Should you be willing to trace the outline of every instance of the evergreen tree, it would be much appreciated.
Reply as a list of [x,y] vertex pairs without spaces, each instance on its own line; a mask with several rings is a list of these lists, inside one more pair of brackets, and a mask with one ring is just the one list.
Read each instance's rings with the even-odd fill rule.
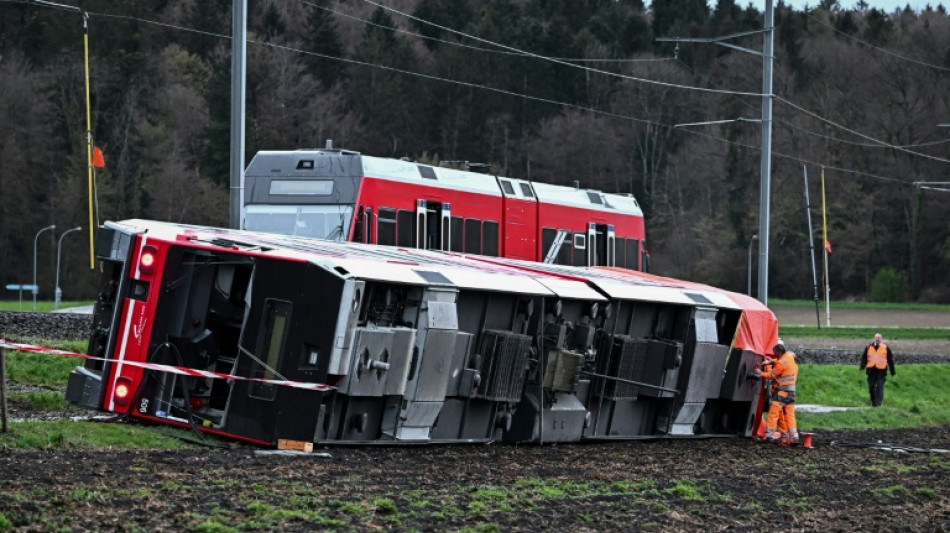
[[308,15],[304,40],[306,51],[314,53],[307,56],[306,61],[312,75],[328,87],[333,85],[339,81],[343,73],[344,66],[343,62],[335,58],[342,58],[344,54],[340,37],[333,14],[329,9],[330,0],[314,0]]

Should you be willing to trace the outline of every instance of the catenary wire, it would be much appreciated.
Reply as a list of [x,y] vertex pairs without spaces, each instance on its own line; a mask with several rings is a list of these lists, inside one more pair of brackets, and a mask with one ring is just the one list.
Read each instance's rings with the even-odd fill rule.
[[[808,135],[813,136],[827,140],[855,146],[871,148],[892,148],[888,145],[883,145],[879,142],[873,143],[863,143],[839,138],[816,132],[799,126],[789,121],[773,116],[772,121],[780,124]],[[897,145],[897,148],[918,148],[950,143],[950,136],[946,139],[911,144]],[[708,85],[712,83],[709,78],[698,73],[689,65],[680,59],[676,58],[678,63],[692,74],[697,77],[704,83]],[[733,96],[732,98],[748,108],[758,112],[759,109],[744,99]]]
[[[456,41],[452,41],[424,35],[395,27],[386,26],[339,11],[304,0],[300,0],[302,4],[367,25],[393,31],[425,40],[468,49],[481,52],[515,56],[527,56],[523,53],[475,46]],[[556,57],[551,59],[574,62],[628,63],[660,62],[674,60],[675,58],[671,56],[669,57],[622,59],[623,58],[574,58]]]
[[579,65],[527,51],[461,32],[414,16],[370,0],[362,0],[367,3],[408,18],[470,39],[521,54],[525,56],[543,60],[562,65],[585,70],[592,72],[639,82],[678,89],[719,94],[736,95],[760,97],[765,96],[761,93],[723,90],[719,89],[712,89],[666,82],[611,72]]
[[867,47],[888,55],[895,57],[908,62],[927,67],[943,72],[950,72],[950,68],[940,66],[932,64],[912,58],[907,57],[877,46],[846,33],[812,15],[805,12],[807,17],[839,34],[857,42]]
[[[748,96],[767,96],[760,93],[754,93],[714,89],[663,82],[625,75],[576,65],[522,50],[458,31],[414,16],[378,3],[373,0],[362,0],[364,2],[422,23],[431,25],[442,30],[505,49],[520,52],[531,57],[587,70],[594,72],[636,81],[661,85],[676,88],[709,92],[720,94]],[[887,147],[910,154],[941,162],[950,163],[950,160],[900,147],[861,133],[837,123],[773,93],[769,96],[806,114],[855,135]]]
[[[613,118],[648,124],[673,130],[671,125],[652,120],[614,113],[577,105],[477,84],[444,78],[346,58],[337,57],[278,44],[248,39],[247,42],[255,44],[318,57],[406,74],[432,80],[500,93],[508,95],[579,110]],[[131,20],[173,29],[230,40],[231,36],[128,15],[96,12],[87,12],[92,17],[117,18]],[[773,156],[798,162],[823,166],[826,170],[830,170],[907,185],[906,180],[882,176],[852,169],[830,165],[779,152],[772,150]],[[707,133],[684,129],[675,129],[686,134],[708,138],[720,142],[759,151],[762,147],[727,139]],[[0,0],[5,2],[29,4],[13,0]],[[750,96],[760,96],[751,93]],[[725,92],[729,94],[743,94]]]

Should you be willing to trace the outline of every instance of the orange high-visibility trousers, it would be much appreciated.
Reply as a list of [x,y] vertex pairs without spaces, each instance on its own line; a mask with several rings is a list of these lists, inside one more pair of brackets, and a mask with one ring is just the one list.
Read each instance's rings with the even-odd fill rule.
[[[797,420],[796,420],[794,403],[788,403],[784,404],[778,400],[773,400],[770,405],[766,422],[767,431],[777,428],[779,432],[784,434],[791,428],[797,429]],[[785,391],[778,391],[777,397],[782,398],[786,396]]]

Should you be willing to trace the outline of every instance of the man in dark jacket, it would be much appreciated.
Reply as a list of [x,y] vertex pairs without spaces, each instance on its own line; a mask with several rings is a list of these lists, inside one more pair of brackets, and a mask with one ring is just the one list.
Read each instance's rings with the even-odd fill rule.
[[892,350],[883,342],[881,333],[877,333],[874,338],[874,342],[868,345],[863,353],[860,366],[860,370],[866,370],[870,396],[872,407],[882,406],[887,372],[889,368],[891,376],[895,376],[895,367]]

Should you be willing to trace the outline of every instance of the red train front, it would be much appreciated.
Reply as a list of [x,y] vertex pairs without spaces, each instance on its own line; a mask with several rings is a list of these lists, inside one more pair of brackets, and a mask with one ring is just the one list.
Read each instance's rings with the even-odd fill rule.
[[645,231],[642,211],[633,196],[546,184],[401,160],[364,156],[354,151],[329,150],[259,151],[246,170],[243,229],[302,236],[492,256],[578,266],[613,266],[646,271]]

